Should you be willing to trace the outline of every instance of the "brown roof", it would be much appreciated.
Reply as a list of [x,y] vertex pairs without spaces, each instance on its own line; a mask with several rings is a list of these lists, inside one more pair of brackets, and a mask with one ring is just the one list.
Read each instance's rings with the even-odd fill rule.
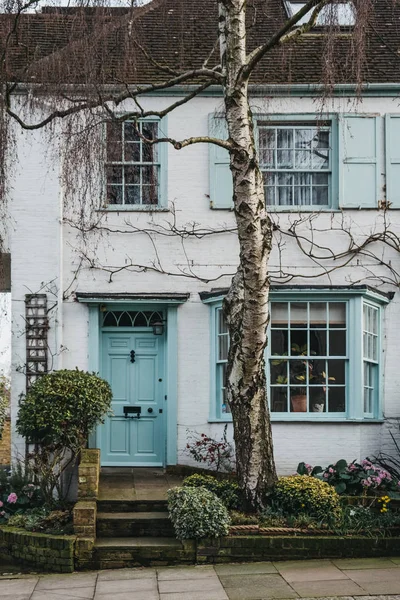
[[[99,84],[146,83],[162,81],[168,77],[159,65],[179,70],[201,67],[205,57],[212,52],[217,40],[217,2],[213,0],[153,0],[149,4],[134,10],[133,17],[129,11],[116,9],[85,11],[69,9],[45,10],[41,13],[21,16],[15,33],[11,34],[9,47],[3,64],[8,78],[23,81]],[[358,79],[353,60],[361,50],[351,33],[342,31],[328,44],[325,36],[318,30],[295,42],[268,53],[252,76],[252,83],[267,84],[284,84],[319,83],[324,80],[339,83],[352,83]],[[374,0],[375,11],[368,21],[364,58],[358,65],[365,83],[400,83],[400,4],[391,0]],[[267,40],[285,20],[284,0],[248,0],[248,47],[252,49]],[[0,51],[14,25],[14,16],[0,15]],[[218,61],[217,51],[210,60],[211,67]]]

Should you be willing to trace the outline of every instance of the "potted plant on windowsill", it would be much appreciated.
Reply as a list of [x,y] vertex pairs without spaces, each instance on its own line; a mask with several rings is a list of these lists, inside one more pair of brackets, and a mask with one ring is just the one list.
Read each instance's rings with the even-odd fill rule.
[[[307,384],[317,385],[321,385],[325,392],[327,381],[335,381],[335,377],[327,377],[326,372],[318,368],[318,361],[307,359],[301,360],[297,357],[305,357],[309,354],[307,345],[300,346],[296,344],[292,344],[291,349],[291,356],[295,359],[289,361],[290,371],[289,375],[291,384],[300,384],[294,388],[290,388],[296,393],[290,395],[291,409],[292,412],[307,412]],[[276,376],[275,383],[278,385],[287,385],[288,381],[287,372],[287,368],[288,358],[280,358],[272,361],[272,366],[278,366],[283,365],[286,375],[282,373]],[[323,412],[324,402],[313,404],[312,412]],[[310,356],[315,355],[315,352],[311,351]],[[287,352],[282,356],[288,356]]]

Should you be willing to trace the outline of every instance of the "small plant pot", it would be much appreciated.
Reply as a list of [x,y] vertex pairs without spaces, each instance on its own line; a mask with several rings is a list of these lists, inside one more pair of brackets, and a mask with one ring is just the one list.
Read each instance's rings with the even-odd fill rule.
[[303,395],[292,396],[291,399],[292,411],[295,412],[307,412],[307,395],[305,394]]

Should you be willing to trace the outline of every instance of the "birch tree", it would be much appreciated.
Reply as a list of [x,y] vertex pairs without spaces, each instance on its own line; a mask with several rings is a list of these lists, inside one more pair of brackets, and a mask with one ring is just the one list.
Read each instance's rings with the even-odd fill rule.
[[[273,33],[260,45],[252,48],[248,10],[262,10],[262,18],[268,21],[271,3],[282,0],[215,0],[215,44],[203,58],[200,67],[179,70],[175,66],[164,64],[152,56],[146,37],[135,37],[135,24],[147,10],[171,9],[181,0],[153,0],[147,5],[138,7],[131,1],[130,11],[102,21],[98,28],[93,25],[89,39],[74,39],[47,59],[36,60],[33,55],[21,70],[15,68],[16,49],[25,43],[23,28],[19,34],[25,13],[40,8],[40,0],[3,0],[2,34],[0,75],[2,114],[2,147],[0,155],[5,153],[8,138],[4,131],[14,123],[24,130],[48,128],[61,121],[71,122],[76,115],[94,113],[97,126],[106,120],[138,120],[147,117],[163,117],[199,95],[210,86],[217,86],[222,91],[228,135],[226,140],[203,136],[195,136],[180,140],[170,138],[146,139],[146,143],[167,143],[178,149],[194,144],[215,144],[229,151],[233,184],[233,203],[240,251],[239,264],[223,306],[229,330],[230,342],[227,373],[227,397],[232,412],[238,480],[249,505],[255,508],[263,505],[266,491],[276,480],[272,437],[267,395],[264,353],[267,343],[269,284],[268,265],[274,230],[265,205],[263,176],[259,168],[249,96],[249,83],[256,68],[276,49],[288,45],[295,51],[296,43],[314,27],[321,15],[329,22],[323,33],[327,36],[326,75],[320,80],[326,94],[334,83],[333,73],[334,50],[328,57],[338,31],[337,14],[338,0],[308,0],[300,4],[297,12],[278,25]],[[155,82],[114,80],[110,82],[101,70],[98,41],[121,31],[125,34],[124,57],[125,65],[134,64],[136,55],[144,56],[158,74]],[[356,86],[361,84],[361,66],[367,20],[371,18],[373,0],[354,0],[352,4],[356,19],[349,51],[353,61]],[[188,91],[161,110],[142,109],[141,100],[149,92],[178,88]],[[25,110],[19,109],[13,97],[22,92],[26,99]],[[125,100],[134,101],[136,108],[120,114]],[[86,8],[100,6],[105,2],[87,1],[78,3]],[[32,107],[41,103],[44,115],[38,119]],[[74,68],[85,75],[79,81],[75,76]],[[82,11],[80,18],[83,23],[88,14]],[[386,0],[394,5],[396,0]]]

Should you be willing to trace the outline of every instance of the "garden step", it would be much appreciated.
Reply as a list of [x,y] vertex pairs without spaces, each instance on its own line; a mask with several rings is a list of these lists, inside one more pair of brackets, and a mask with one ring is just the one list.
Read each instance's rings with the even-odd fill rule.
[[155,537],[174,537],[174,530],[167,512],[123,512],[119,513],[113,512],[97,512],[97,537],[129,537],[134,536],[138,537],[142,536]]
[[149,512],[165,512],[167,509],[167,500],[97,500],[97,509],[99,512],[114,513]]
[[95,568],[99,569],[126,568],[130,568],[140,566],[158,566],[188,563],[193,564],[195,559],[194,547],[189,544],[184,545],[182,542],[172,538],[158,537],[147,537],[125,538],[103,538],[97,539],[95,543],[94,554]]

